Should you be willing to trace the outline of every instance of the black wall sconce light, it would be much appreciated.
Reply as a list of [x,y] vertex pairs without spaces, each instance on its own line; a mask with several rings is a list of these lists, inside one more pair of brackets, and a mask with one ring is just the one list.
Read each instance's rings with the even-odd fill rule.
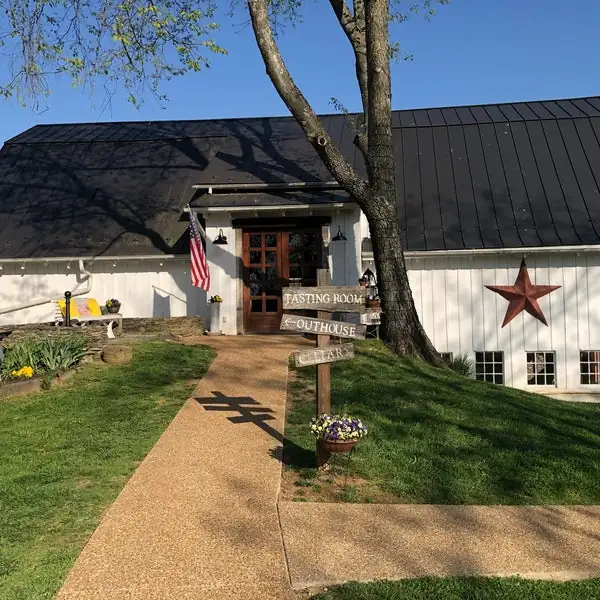
[[331,241],[334,242],[343,241],[347,241],[347,239],[341,231],[341,227],[339,226],[338,225],[338,230],[336,234],[332,239]]
[[213,242],[213,244],[220,245],[227,245],[227,237],[223,234],[223,230],[219,228],[219,233],[218,235]]

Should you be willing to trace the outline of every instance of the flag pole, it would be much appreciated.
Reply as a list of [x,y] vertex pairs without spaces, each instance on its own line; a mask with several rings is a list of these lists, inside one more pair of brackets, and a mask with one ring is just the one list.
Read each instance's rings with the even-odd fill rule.
[[189,213],[191,218],[195,219],[196,225],[200,233],[204,240],[208,243],[208,239],[205,231],[196,215],[192,210],[189,204],[186,207],[187,212]]

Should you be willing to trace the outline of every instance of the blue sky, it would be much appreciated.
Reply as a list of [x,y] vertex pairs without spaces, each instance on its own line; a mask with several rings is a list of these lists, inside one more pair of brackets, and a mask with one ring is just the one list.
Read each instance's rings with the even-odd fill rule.
[[[405,51],[414,55],[414,61],[393,65],[393,108],[409,108],[600,95],[600,37],[596,31],[600,19],[600,2],[596,0],[577,0],[573,4],[560,0],[452,0],[449,5],[439,7],[437,15],[429,23],[417,17],[397,27],[392,34],[401,41]],[[139,111],[128,103],[125,96],[114,96],[110,109],[102,109],[103,97],[72,89],[69,81],[51,80],[52,94],[43,113],[20,107],[15,101],[0,100],[0,142],[38,123],[174,119],[193,119],[288,114],[267,77],[249,27],[240,26],[239,16],[236,26],[227,21],[218,36],[218,42],[229,50],[229,56],[214,58],[211,70],[185,76],[169,82],[164,89],[170,100],[163,109],[150,99]],[[349,110],[357,110],[359,102],[350,50],[336,23],[326,0],[306,0],[304,23],[281,38],[282,51],[295,80],[318,112],[333,112],[329,99],[336,96]]]

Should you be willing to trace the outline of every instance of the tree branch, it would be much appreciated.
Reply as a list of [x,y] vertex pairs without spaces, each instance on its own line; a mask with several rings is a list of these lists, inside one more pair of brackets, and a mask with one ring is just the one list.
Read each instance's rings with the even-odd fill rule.
[[394,164],[391,113],[391,84],[389,46],[389,0],[369,0],[366,4],[365,20],[369,81],[368,132],[368,153],[371,160],[368,165],[369,181],[376,196],[391,198],[395,197]]
[[363,110],[363,118],[359,120],[357,133],[354,142],[361,152],[366,162],[368,157],[367,137],[365,133],[368,119],[368,78],[365,31],[365,25],[364,0],[353,0],[353,13],[345,0],[329,0],[332,8],[341,26],[352,46],[355,57],[355,69],[361,95]]
[[275,41],[268,14],[268,0],[247,0],[254,34],[266,68],[267,73],[280,96],[306,135],[309,141],[337,182],[360,204],[365,204],[370,196],[369,185],[346,159],[335,145],[308,102],[293,80],[285,64]]

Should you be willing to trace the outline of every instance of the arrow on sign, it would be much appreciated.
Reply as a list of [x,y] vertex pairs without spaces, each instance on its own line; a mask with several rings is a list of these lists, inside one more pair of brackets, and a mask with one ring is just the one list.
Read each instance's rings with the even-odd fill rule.
[[367,326],[366,325],[330,320],[312,318],[287,314],[283,314],[280,328],[283,330],[311,333],[318,335],[328,335],[336,337],[354,339],[365,339]]

